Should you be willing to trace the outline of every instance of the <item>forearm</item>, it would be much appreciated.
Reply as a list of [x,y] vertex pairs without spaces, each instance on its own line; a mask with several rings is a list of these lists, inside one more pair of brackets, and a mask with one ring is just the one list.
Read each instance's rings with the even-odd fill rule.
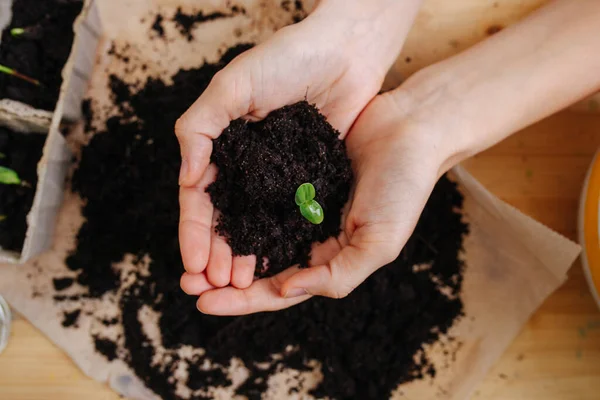
[[496,143],[514,132],[571,104],[600,88],[600,0],[559,0],[543,8],[522,22],[499,33],[463,53],[426,69],[409,79],[405,85],[392,94],[405,110],[407,118],[419,125],[429,126],[427,130],[441,132],[441,145],[452,152],[447,167]]
[[[395,61],[403,45],[407,35],[414,21],[422,0],[320,0],[316,8],[308,18],[320,19],[322,24],[334,25],[336,31],[343,35],[342,41],[346,43],[350,50],[359,53],[353,56],[373,60],[385,75]],[[329,40],[325,36],[322,40]]]

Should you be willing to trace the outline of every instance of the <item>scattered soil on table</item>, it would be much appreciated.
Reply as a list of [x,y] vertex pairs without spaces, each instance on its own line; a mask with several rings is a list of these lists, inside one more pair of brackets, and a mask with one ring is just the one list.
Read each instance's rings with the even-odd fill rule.
[[81,310],[72,310],[74,311],[69,311],[64,313],[64,316],[62,324],[63,327],[71,327],[76,326],[78,320],[81,314]]
[[117,358],[117,346],[115,342],[111,340],[101,338],[95,335],[94,339],[95,347],[98,352],[104,356],[107,360],[111,361]]
[[[82,10],[83,0],[14,0],[12,8],[12,20],[9,26],[3,31],[0,49],[0,63],[32,78],[39,80],[44,85],[40,87],[8,75],[0,73],[0,98],[8,98],[28,104],[36,108],[50,111],[54,110],[59,94],[62,78],[61,73],[70,53],[74,35],[73,30],[73,22]],[[12,28],[25,28],[28,32],[24,36],[14,37],[9,33]]]
[[[462,198],[455,184],[444,176],[438,183],[412,236],[397,260],[375,273],[344,300],[316,298],[283,311],[236,317],[213,317],[196,312],[194,296],[186,296],[179,288],[179,278],[183,271],[178,242],[178,175],[180,163],[179,145],[172,132],[175,121],[206,87],[214,74],[249,46],[241,46],[229,50],[220,62],[177,73],[170,84],[150,77],[140,90],[129,89],[117,76],[110,80],[118,106],[105,125],[82,150],[80,162],[72,178],[72,189],[86,201],[82,211],[85,221],[77,236],[77,247],[67,260],[69,268],[77,274],[77,286],[83,302],[98,299],[114,301],[118,317],[106,332],[99,330],[93,334],[97,350],[111,360],[117,357],[127,363],[141,380],[162,399],[211,399],[211,388],[231,386],[227,370],[235,358],[241,360],[250,375],[234,392],[252,399],[260,399],[265,393],[269,377],[285,369],[314,370],[316,360],[324,379],[310,392],[315,396],[336,399],[385,399],[399,384],[436,375],[436,368],[424,352],[424,347],[443,338],[449,347],[448,362],[455,351],[447,331],[462,314],[461,290],[463,265],[459,258],[463,238],[468,229],[461,216]],[[318,125],[321,118],[308,107],[297,105],[284,111],[302,110]],[[125,270],[117,266],[128,254],[133,255],[134,270]],[[300,390],[305,384],[300,381],[292,385],[292,392]],[[182,385],[190,391],[183,397],[178,390]],[[104,317],[95,309],[100,325]],[[114,340],[114,331],[119,328],[118,340]],[[182,377],[173,372],[182,370],[186,372]],[[156,321],[146,315],[156,315]]]
[[163,24],[162,26],[163,21],[163,17],[161,14],[157,14],[155,19],[151,27],[151,29],[157,33],[159,37],[164,37],[165,34]]
[[53,284],[54,288],[56,291],[60,291],[64,290],[68,288],[73,285],[74,279],[72,278],[55,278],[57,279],[53,279]]
[[[214,205],[221,213],[216,229],[230,244],[233,255],[256,255],[257,276],[273,275],[292,265],[308,266],[312,244],[339,235],[341,223],[341,211],[348,199],[353,176],[350,161],[347,157],[345,143],[338,138],[339,134],[314,107],[304,101],[273,112],[262,121],[253,123],[242,120],[233,121],[214,142],[211,160],[218,168],[217,180],[207,188]],[[305,182],[313,183],[316,191],[316,199],[323,208],[325,217],[323,223],[315,226],[302,216],[294,200],[296,189]],[[263,257],[268,260],[267,271],[263,267]]]
[[[185,11],[179,7],[172,18],[163,14],[157,14],[154,18],[150,29],[154,32],[161,38],[165,37],[164,23],[168,21],[172,21],[180,34],[189,41],[195,40],[193,32],[196,27],[201,24],[207,22],[234,17],[240,15],[247,15],[247,10],[242,6],[233,4],[228,6],[221,11],[206,12],[201,10],[197,11]],[[306,14],[301,1],[295,1],[285,0],[281,2],[281,8],[290,13],[292,22],[296,23],[305,18]],[[270,7],[273,5],[268,2],[264,2],[261,7]]]
[[190,41],[194,40],[193,31],[198,24],[209,21],[226,18],[229,18],[241,13],[245,13],[244,8],[232,7],[230,13],[224,13],[218,11],[206,14],[202,11],[187,13],[183,12],[181,8],[178,9],[173,19],[180,33],[186,37]]
[[0,246],[4,249],[18,252],[22,250],[27,228],[26,217],[32,206],[37,183],[37,165],[41,158],[46,135],[34,133],[25,134],[16,132],[0,127],[0,165],[14,170],[25,184],[21,185],[10,185],[0,184],[0,214],[4,219],[0,221]]

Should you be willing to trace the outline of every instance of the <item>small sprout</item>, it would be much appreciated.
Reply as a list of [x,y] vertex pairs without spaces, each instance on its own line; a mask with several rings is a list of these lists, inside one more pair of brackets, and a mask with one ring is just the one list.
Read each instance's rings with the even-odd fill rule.
[[324,213],[322,208],[318,202],[314,200],[316,196],[316,192],[314,186],[310,183],[304,183],[298,187],[295,196],[295,201],[298,206],[303,217],[313,224],[317,225],[322,223],[324,219]]
[[20,27],[12,28],[10,31],[11,36],[15,38],[24,39],[32,39],[34,40],[41,39],[43,36],[42,32],[37,25],[36,26],[24,27],[26,28]]
[[0,215],[0,222],[4,221],[5,219],[6,221],[7,216],[5,215]]
[[316,191],[314,187],[311,183],[305,183],[300,185],[297,190],[295,196],[295,201],[298,206],[300,206],[308,201],[313,200],[316,196]]
[[25,75],[18,72],[10,68],[0,64],[0,73],[4,73],[10,75],[33,84],[37,86],[42,86],[40,82],[37,80]]
[[10,34],[14,37],[18,37],[23,35],[26,31],[24,28],[13,28],[10,30]]
[[16,172],[12,169],[0,166],[0,183],[3,184],[11,184],[20,185],[22,181],[21,180]]

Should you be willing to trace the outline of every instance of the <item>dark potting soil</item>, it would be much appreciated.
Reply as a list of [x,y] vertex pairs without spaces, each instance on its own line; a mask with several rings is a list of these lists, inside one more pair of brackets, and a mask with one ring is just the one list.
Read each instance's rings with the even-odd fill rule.
[[23,134],[0,127],[0,165],[12,169],[17,173],[24,184],[20,185],[12,185],[0,184],[0,214],[3,218],[0,222],[0,246],[4,249],[18,252],[22,250],[27,228],[26,217],[32,207],[37,183],[37,165],[41,158],[46,135],[34,133]]
[[[50,111],[54,110],[59,94],[62,78],[61,73],[70,53],[74,36],[73,29],[74,21],[81,11],[83,6],[83,0],[14,0],[12,7],[12,19],[10,24],[2,33],[2,38],[0,48],[0,64],[4,65],[41,82],[43,86],[38,86],[9,75],[0,73],[0,98],[7,98],[23,102],[37,108]],[[27,34],[14,38],[10,33],[11,28],[23,28],[27,30]]]
[[[292,265],[308,266],[312,244],[339,235],[341,223],[341,211],[348,199],[353,175],[344,142],[338,139],[339,134],[314,107],[305,101],[274,111],[262,121],[251,123],[240,119],[232,122],[214,142],[211,160],[218,168],[217,179],[207,189],[213,203],[221,213],[216,230],[227,239],[234,255],[256,255],[257,276],[273,275]],[[302,216],[294,200],[296,189],[305,182],[313,183],[316,191],[316,199],[323,208],[325,217],[323,223],[315,226]],[[268,269],[263,271],[263,258],[268,259]]]
[[[86,201],[82,213],[86,220],[77,235],[78,247],[67,259],[68,267],[76,272],[82,295],[97,298],[109,293],[115,296],[120,314],[111,329],[120,327],[122,336],[116,341],[100,330],[94,338],[97,350],[109,360],[117,357],[127,363],[141,380],[162,399],[180,399],[175,390],[179,382],[192,390],[191,399],[211,399],[209,388],[232,385],[226,371],[234,357],[242,360],[250,375],[234,392],[252,399],[260,399],[266,390],[268,378],[283,369],[310,370],[312,359],[319,362],[323,380],[310,392],[315,396],[336,399],[385,399],[399,384],[435,375],[436,368],[424,352],[424,347],[443,338],[448,343],[448,330],[462,314],[461,288],[463,269],[459,256],[468,227],[461,219],[462,197],[455,184],[444,176],[436,186],[414,233],[397,260],[375,273],[346,298],[339,300],[316,298],[283,311],[236,317],[213,317],[196,312],[194,297],[185,295],[179,288],[179,279],[183,270],[177,238],[178,218],[178,174],[180,163],[179,145],[172,132],[175,121],[207,86],[212,76],[236,55],[248,46],[229,49],[220,62],[177,73],[169,85],[151,77],[139,91],[122,89],[126,86],[117,76],[110,81],[120,107],[105,125],[82,150],[81,159],[72,179],[72,189]],[[157,314],[161,348],[156,348],[144,325],[142,311],[148,307]],[[114,264],[122,261],[126,254],[134,254],[136,268],[132,276],[122,277]],[[305,108],[299,120],[290,119],[289,124],[319,123],[319,116]],[[189,357],[175,352],[185,345],[206,350]],[[173,372],[183,366],[189,375],[183,382]],[[303,383],[299,381],[292,391],[301,389]],[[142,259],[146,254],[151,260],[148,265]],[[210,368],[200,368],[208,360]]]

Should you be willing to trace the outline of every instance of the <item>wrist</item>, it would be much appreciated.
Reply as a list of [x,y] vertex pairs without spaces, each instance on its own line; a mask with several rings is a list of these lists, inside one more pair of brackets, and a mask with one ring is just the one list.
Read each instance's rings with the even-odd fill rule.
[[458,55],[426,68],[410,78],[398,89],[391,93],[400,103],[408,104],[409,111],[405,118],[431,136],[439,145],[443,160],[442,170],[447,169],[466,158],[494,145],[511,134],[551,114],[596,91],[600,86],[600,53],[595,51],[600,30],[597,19],[600,8],[600,2],[591,0],[577,3],[566,1],[552,2],[528,18]]
[[457,90],[459,77],[447,70],[441,65],[435,65],[426,68],[411,77],[400,87],[381,96],[388,98],[394,106],[393,112],[396,123],[398,134],[411,134],[411,140],[418,141],[417,148],[426,149],[427,158],[435,164],[440,176],[459,163],[477,152],[476,140],[481,137],[486,128],[479,119],[470,117]]
[[339,33],[336,37],[338,41],[351,55],[353,59],[368,63],[375,73],[384,76],[397,58],[423,0],[321,0],[307,19],[321,26],[331,27],[327,30]]

